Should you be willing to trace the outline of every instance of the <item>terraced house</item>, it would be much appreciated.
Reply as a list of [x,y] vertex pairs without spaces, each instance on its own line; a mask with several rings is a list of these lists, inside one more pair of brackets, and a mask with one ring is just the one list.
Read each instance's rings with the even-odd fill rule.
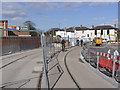
[[93,24],[91,28],[88,28],[84,26],[80,25],[80,27],[71,27],[65,30],[56,31],[56,35],[60,35],[62,37],[68,37],[69,35],[69,38],[78,38],[76,39],[86,38],[92,40],[94,39],[92,38],[99,37],[100,37],[104,39],[113,40],[113,41],[117,38],[117,34],[118,28],[116,28],[116,24],[113,25],[115,26],[107,25],[103,25],[94,27],[94,26]]

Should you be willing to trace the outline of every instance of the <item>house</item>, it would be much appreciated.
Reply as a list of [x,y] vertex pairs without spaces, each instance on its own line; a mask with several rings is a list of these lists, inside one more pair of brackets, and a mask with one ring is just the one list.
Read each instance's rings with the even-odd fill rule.
[[90,30],[94,31],[94,36],[90,38],[99,37],[110,40],[115,40],[117,36],[116,32],[117,32],[116,24],[113,25],[115,26],[107,25],[103,25],[94,27],[94,25]]
[[80,27],[71,27],[65,30],[60,31],[62,30],[56,31],[55,32],[56,35],[60,35],[62,37],[68,37],[69,35],[69,38],[73,38],[82,39],[86,38],[92,40],[96,37],[99,37],[110,40],[115,40],[115,39],[117,36],[116,32],[117,32],[116,24],[113,25],[115,26],[107,25],[102,25],[94,27],[94,26],[93,24],[91,28],[88,28],[84,26],[80,25]]
[[88,36],[89,32],[89,28],[85,27],[81,25],[79,26],[81,27],[75,27],[75,31],[77,39],[78,38],[84,38],[88,37],[89,39],[89,34]]

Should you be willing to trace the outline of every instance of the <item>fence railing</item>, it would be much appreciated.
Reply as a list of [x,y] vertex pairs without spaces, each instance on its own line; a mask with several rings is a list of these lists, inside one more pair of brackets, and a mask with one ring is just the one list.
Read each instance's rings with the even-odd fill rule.
[[63,72],[63,71],[59,63],[58,58],[59,53],[61,50],[60,38],[56,38],[56,39],[53,37],[51,35],[46,37],[43,33],[41,36],[42,46],[43,52],[44,66],[44,73],[43,77],[45,78],[43,78],[46,83],[43,88],[47,88],[49,90],[53,89],[60,77],[62,76]]
[[97,51],[97,48],[93,47],[88,44],[83,47],[82,54],[87,62],[91,64],[90,65],[97,69],[98,70],[102,72],[108,76],[114,78],[115,76],[115,80],[117,77],[117,81],[120,82],[120,56],[115,55],[107,53],[107,51],[106,47],[104,48],[100,48],[99,46]]

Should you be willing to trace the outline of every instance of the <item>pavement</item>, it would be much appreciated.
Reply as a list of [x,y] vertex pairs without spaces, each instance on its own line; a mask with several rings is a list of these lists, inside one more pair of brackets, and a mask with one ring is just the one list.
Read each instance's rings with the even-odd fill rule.
[[[70,72],[74,78],[76,82],[77,82],[81,89],[82,88],[118,88],[116,87],[104,79],[100,76],[98,75],[87,66],[86,65],[83,61],[79,59],[80,55],[80,53],[81,47],[75,47],[70,49],[66,52],[61,52],[58,57],[59,62],[64,72],[62,76],[57,83],[55,87],[56,88],[77,88],[70,76],[67,71],[64,63],[64,57],[66,54],[66,53],[70,51],[71,52],[67,55],[66,59],[67,65],[70,71]],[[72,51],[69,50],[73,49],[72,50]]]
[[[67,53],[71,50],[75,48],[70,48],[69,50],[68,48],[66,52],[61,52],[58,57],[59,64],[60,64],[64,72],[62,76],[57,83],[55,87],[56,88],[77,88],[77,87],[71,78],[67,70],[64,62],[64,58]],[[68,57],[68,56],[67,55],[67,57]],[[70,55],[70,57],[71,57],[71,56]]]
[[42,53],[42,49],[40,48],[37,49],[29,50],[16,53],[8,55],[2,56],[0,60],[2,63],[0,67],[0,71],[3,73],[1,74],[0,75],[2,75],[2,80],[1,79],[0,81],[2,81],[2,86],[1,84],[0,87],[9,88],[36,88],[38,87],[39,77],[40,77],[43,65],[42,61],[43,61]]

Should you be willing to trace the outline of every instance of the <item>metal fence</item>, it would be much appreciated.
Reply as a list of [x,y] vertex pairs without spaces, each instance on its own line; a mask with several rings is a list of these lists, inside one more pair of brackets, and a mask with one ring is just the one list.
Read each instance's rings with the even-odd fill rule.
[[45,83],[47,84],[43,86],[46,86],[42,88],[46,88],[50,90],[51,88],[52,90],[61,76],[62,76],[63,72],[63,71],[59,63],[58,59],[58,55],[61,50],[60,38],[53,37],[50,35],[46,37],[43,33],[41,36],[42,46],[43,51],[44,65],[44,75],[43,75]]
[[5,55],[18,52],[24,50],[28,50],[37,48],[41,47],[41,42],[40,38],[34,37],[3,37],[1,38],[0,36],[0,41],[1,39],[0,43],[1,43],[0,47],[2,47],[0,50],[1,51],[1,55]]
[[87,43],[83,48],[82,52],[81,52],[83,56],[86,61],[87,62],[92,66],[98,70],[99,71],[112,78],[115,78],[119,83],[120,81],[120,56],[116,54],[115,55],[116,51],[112,51],[110,54],[109,51],[110,49],[106,47],[103,48],[99,47],[93,47],[91,43]]
[[44,81],[46,85],[41,84],[44,86],[41,88],[46,88],[50,90],[51,89],[53,89],[60,78],[64,72],[61,67],[58,60],[58,56],[59,54],[62,50],[62,46],[61,42],[63,38],[66,42],[65,45],[65,47],[66,49],[76,45],[77,38],[69,38],[69,36],[65,38],[57,37],[58,36],[53,36],[50,34],[51,35],[46,35],[46,37],[43,33],[41,36],[41,41],[42,41],[41,43],[43,51],[44,65],[44,70],[43,81]]

